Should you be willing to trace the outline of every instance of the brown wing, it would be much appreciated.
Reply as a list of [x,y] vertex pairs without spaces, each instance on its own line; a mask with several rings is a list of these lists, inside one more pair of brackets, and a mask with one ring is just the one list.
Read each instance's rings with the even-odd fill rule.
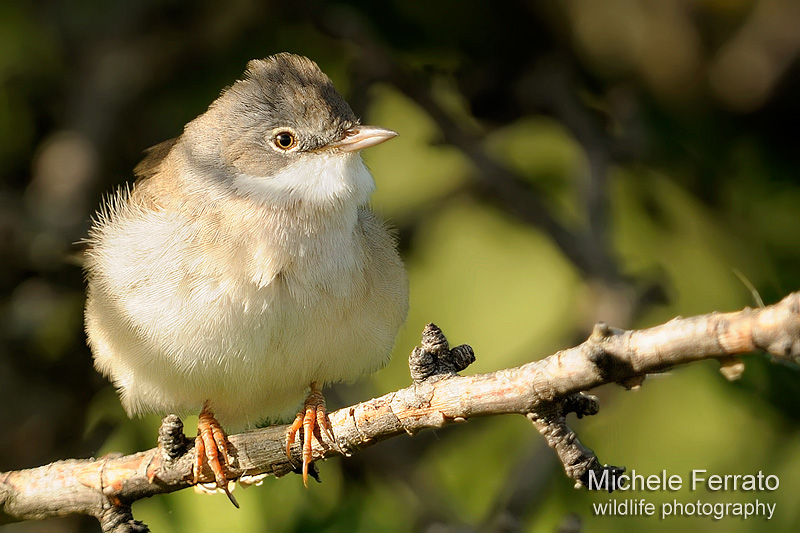
[[138,180],[143,180],[152,176],[158,172],[161,163],[179,139],[178,137],[162,142],[150,148],[145,151],[145,156],[134,169],[134,173]]

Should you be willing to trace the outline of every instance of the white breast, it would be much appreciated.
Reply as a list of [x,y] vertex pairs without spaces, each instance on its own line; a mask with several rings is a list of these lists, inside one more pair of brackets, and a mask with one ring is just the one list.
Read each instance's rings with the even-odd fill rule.
[[406,276],[387,230],[369,213],[358,208],[371,191],[372,180],[359,158],[308,160],[316,166],[309,201],[328,205],[324,208],[275,208],[276,194],[288,195],[303,169],[290,169],[296,176],[280,176],[274,181],[248,176],[237,177],[237,195],[218,196],[213,204],[185,205],[179,210],[144,206],[134,193],[93,228],[93,247],[88,260],[87,332],[98,368],[116,383],[128,413],[196,411],[208,399],[222,424],[236,426],[288,414],[302,398],[310,381],[328,382],[352,379],[379,368],[386,360],[397,330],[405,317],[407,298]]

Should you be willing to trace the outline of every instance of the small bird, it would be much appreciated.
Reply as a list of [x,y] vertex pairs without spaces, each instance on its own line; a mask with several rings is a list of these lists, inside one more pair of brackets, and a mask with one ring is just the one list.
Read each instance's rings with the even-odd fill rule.
[[108,198],[94,219],[87,242],[85,270],[88,287],[84,323],[96,368],[115,384],[128,415],[200,412],[195,450],[194,482],[206,462],[214,473],[216,485],[228,494],[228,451],[223,425],[230,430],[293,415],[307,393],[306,401],[287,434],[287,453],[302,426],[303,480],[306,484],[315,426],[331,437],[321,387],[328,383],[351,380],[384,366],[408,308],[408,282],[392,231],[368,207],[375,184],[359,152],[398,135],[392,130],[362,125],[328,78],[309,58],[283,53],[250,62],[244,77],[223,91],[204,113],[187,124],[181,136],[152,147],[134,171],[138,181]]

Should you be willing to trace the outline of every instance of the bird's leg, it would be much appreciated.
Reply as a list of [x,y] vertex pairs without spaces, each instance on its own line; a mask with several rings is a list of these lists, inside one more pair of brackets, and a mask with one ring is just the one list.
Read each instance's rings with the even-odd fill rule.
[[225,472],[229,464],[228,445],[227,438],[221,426],[210,409],[209,403],[205,401],[198,422],[198,432],[195,442],[195,460],[193,468],[193,478],[194,484],[198,483],[204,460],[211,469],[214,475],[217,487],[225,492],[232,504],[238,508],[238,503],[231,493],[228,487],[228,480]]
[[[286,454],[291,459],[291,446],[294,442],[297,434],[302,427],[303,431],[301,441],[303,462],[302,467],[303,483],[307,488],[308,469],[312,459],[312,437],[314,430],[323,431],[331,442],[335,442],[327,412],[325,400],[322,393],[317,387],[316,382],[311,382],[310,387],[310,392],[304,403],[304,408],[297,415],[287,432]],[[322,442],[320,435],[317,435],[318,440]]]

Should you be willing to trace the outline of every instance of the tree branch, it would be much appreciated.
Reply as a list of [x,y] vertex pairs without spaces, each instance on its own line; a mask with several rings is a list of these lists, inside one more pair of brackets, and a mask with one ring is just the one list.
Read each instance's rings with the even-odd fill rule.
[[[800,291],[771,306],[723,314],[715,313],[689,318],[678,318],[650,329],[625,331],[598,324],[588,340],[577,346],[515,368],[465,377],[457,374],[475,359],[469,346],[450,348],[442,332],[433,324],[426,325],[421,344],[409,357],[412,386],[337,411],[329,415],[337,442],[321,444],[319,434],[313,448],[315,459],[353,453],[404,432],[412,435],[421,430],[465,421],[470,417],[514,413],[526,415],[555,450],[567,473],[578,484],[585,484],[589,471],[621,472],[615,467],[603,467],[590,449],[582,445],[565,421],[566,414],[589,415],[598,412],[598,400],[582,393],[603,384],[617,383],[629,388],[640,386],[646,375],[704,359],[720,359],[723,372],[730,380],[740,376],[743,365],[735,356],[761,350],[785,361],[800,362]],[[134,520],[129,509],[134,500],[190,487],[194,443],[184,437],[180,418],[170,414],[161,425],[158,448],[126,456],[109,455],[99,459],[59,461],[43,467],[0,473],[0,521],[29,520],[79,513],[97,516],[106,531],[146,531],[146,526]],[[265,428],[229,436],[234,473],[242,482],[254,482],[264,475],[284,476],[300,464],[300,445],[293,446],[291,460],[284,455],[286,425]],[[204,471],[200,481],[213,482],[213,474]]]

